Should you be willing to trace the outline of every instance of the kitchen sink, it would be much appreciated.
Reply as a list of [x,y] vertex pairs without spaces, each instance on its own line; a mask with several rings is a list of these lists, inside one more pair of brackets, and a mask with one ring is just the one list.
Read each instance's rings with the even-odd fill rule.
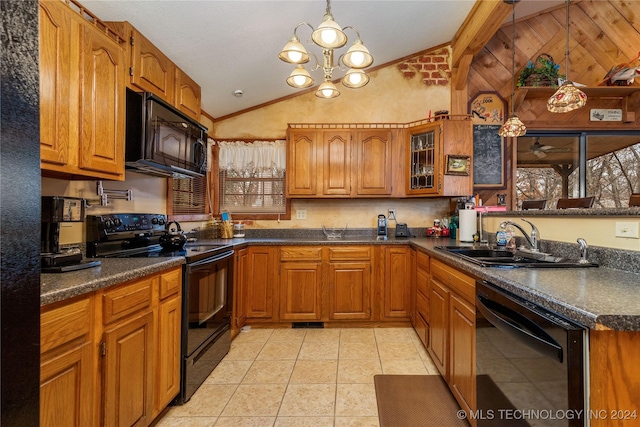
[[597,264],[588,262],[581,262],[577,259],[564,258],[541,252],[536,252],[520,249],[513,251],[501,248],[489,246],[436,246],[437,249],[447,252],[459,258],[484,267],[521,268],[574,268],[597,267]]

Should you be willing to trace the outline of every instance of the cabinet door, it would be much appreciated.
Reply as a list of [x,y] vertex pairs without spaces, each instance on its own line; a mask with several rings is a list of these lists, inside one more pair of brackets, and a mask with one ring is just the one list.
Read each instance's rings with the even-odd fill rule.
[[155,370],[157,374],[155,387],[154,387],[156,399],[153,418],[160,412],[176,397],[180,390],[180,376],[181,362],[180,358],[181,338],[181,305],[182,300],[179,295],[176,297],[160,301],[158,312],[158,345],[155,353],[157,356],[157,367]]
[[247,319],[247,309],[246,305],[247,293],[247,278],[249,275],[246,268],[248,261],[248,248],[244,248],[237,251],[235,255],[233,299],[232,333],[234,337],[245,324]]
[[105,331],[104,335],[103,398],[104,426],[146,426],[152,421],[153,401],[153,382],[154,316],[152,310],[144,313],[135,315],[120,322]]
[[351,185],[352,174],[351,155],[351,131],[323,131],[323,194],[333,196],[349,196],[352,190]]
[[407,195],[437,195],[440,191],[442,187],[440,175],[442,174],[441,166],[442,162],[441,155],[441,142],[442,128],[439,122],[410,128],[407,133],[408,137],[407,145],[409,149],[406,163],[407,173],[405,189]]
[[40,379],[40,425],[44,427],[72,426],[77,427],[92,426],[94,410],[94,382],[96,373],[94,366],[94,347],[91,336],[93,332],[93,298],[85,297],[75,301],[59,303],[51,307],[44,307],[40,318],[41,326],[40,346],[41,356]]
[[449,290],[437,281],[432,279],[431,283],[429,299],[429,337],[427,350],[442,376],[448,381],[448,367],[449,313],[449,300],[450,294]]
[[282,262],[280,265],[280,292],[279,296],[280,314],[280,320],[320,320],[321,316],[321,297],[322,287],[321,262]]
[[70,11],[66,5],[58,1],[40,1],[39,23],[40,33],[39,37],[40,55],[40,149],[42,162],[63,165],[69,163],[71,112],[70,104],[72,79],[77,81],[77,71],[71,64],[71,28]]
[[410,278],[411,280],[409,248],[404,247],[385,248],[384,306],[384,316],[388,318],[409,318],[410,304]]
[[369,320],[371,316],[371,280],[372,270],[370,262],[348,262],[331,262],[329,265],[329,274],[328,278],[330,319],[335,320],[347,320],[352,319]]
[[124,81],[126,62],[123,48],[107,36],[88,24],[82,23],[80,35],[81,68],[80,127],[80,147],[79,168],[110,174],[117,179],[124,179],[125,104],[125,86]]
[[131,68],[129,72],[131,77],[131,83],[143,91],[147,91],[153,93],[167,102],[173,104],[175,97],[175,77],[176,69],[175,64],[150,41],[136,30],[131,27],[131,58],[130,60]]
[[392,173],[393,160],[392,157],[392,134],[390,130],[364,130],[357,132],[356,142],[357,148],[357,195],[391,195],[393,178]]
[[274,313],[274,294],[275,278],[277,270],[277,260],[275,256],[275,247],[261,247],[257,246],[248,248],[248,258],[245,266],[246,278],[246,301],[247,319],[253,319],[272,320]]
[[201,110],[201,87],[190,77],[180,69],[176,68],[176,93],[175,106],[189,116],[198,121],[200,120]]
[[449,355],[449,383],[452,391],[462,409],[468,412],[476,409],[475,366],[475,309],[461,298],[452,293],[450,297],[449,313],[450,317],[449,332],[450,351]]
[[322,185],[322,177],[318,180],[317,158],[318,134],[315,130],[307,130],[290,130],[288,134],[287,143],[287,196],[291,197],[302,196],[315,196],[318,192],[318,182]]

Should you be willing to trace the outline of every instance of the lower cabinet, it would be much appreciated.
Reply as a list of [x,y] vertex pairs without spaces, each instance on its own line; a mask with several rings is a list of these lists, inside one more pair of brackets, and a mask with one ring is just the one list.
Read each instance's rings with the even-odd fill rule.
[[276,285],[278,266],[277,251],[277,247],[273,246],[249,246],[245,265],[246,303],[246,309],[247,319],[266,321],[278,320],[274,318],[274,306]]
[[[429,316],[428,321],[429,339],[427,349],[442,376],[447,382],[460,407],[468,413],[476,409],[475,362],[475,280],[451,267],[437,260],[431,260],[430,268],[431,276],[429,299]],[[470,423],[475,426],[475,419],[470,419]]]
[[42,307],[41,314],[41,373],[40,426],[148,426],[153,420],[179,392],[180,376],[181,293],[182,274],[180,266],[158,274],[100,290],[88,295]]
[[286,246],[280,248],[279,289],[279,320],[308,321],[319,321],[322,316],[321,310],[322,290],[322,247]]
[[40,378],[40,427],[55,427],[62,426],[81,427],[94,425],[95,400],[94,393],[95,376],[94,365],[95,354],[92,340],[93,328],[93,299],[87,296],[45,307],[41,313],[41,355]]
[[383,248],[385,252],[384,257],[385,262],[384,275],[384,290],[383,317],[393,320],[409,319],[410,307],[411,269],[410,249],[406,246],[392,246]]

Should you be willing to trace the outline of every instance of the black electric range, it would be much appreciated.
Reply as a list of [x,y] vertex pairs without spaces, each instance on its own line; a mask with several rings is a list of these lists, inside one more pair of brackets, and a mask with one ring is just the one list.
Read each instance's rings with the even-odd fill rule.
[[145,257],[185,257],[188,264],[219,254],[232,249],[232,245],[223,243],[208,243],[188,242],[182,250],[164,250],[159,243],[159,239],[165,232],[166,216],[161,214],[119,214],[93,215],[87,215],[86,223],[87,258],[122,258]]

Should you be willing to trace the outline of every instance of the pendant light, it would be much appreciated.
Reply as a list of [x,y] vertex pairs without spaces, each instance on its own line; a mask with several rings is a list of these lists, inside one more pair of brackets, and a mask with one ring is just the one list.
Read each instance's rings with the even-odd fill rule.
[[547,110],[553,113],[562,113],[572,111],[585,106],[587,99],[587,95],[575,86],[569,79],[569,27],[570,23],[569,18],[570,0],[567,0],[566,21],[566,45],[565,56],[566,80],[550,98],[547,103]]
[[521,0],[504,0],[504,3],[511,4],[513,8],[512,13],[512,87],[510,107],[511,112],[509,118],[501,127],[498,132],[499,135],[503,137],[517,137],[525,135],[526,131],[526,127],[517,116],[514,111],[515,76],[515,4]]

